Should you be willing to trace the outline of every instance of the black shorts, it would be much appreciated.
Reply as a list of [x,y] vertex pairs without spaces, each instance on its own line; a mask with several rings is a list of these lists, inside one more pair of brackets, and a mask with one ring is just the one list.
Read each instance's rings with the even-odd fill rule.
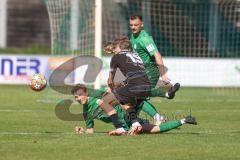
[[124,86],[113,90],[113,93],[118,100],[119,100],[121,104],[129,104],[135,107],[138,103],[142,103],[140,102],[150,96],[151,85],[148,84],[150,83],[137,84],[133,83],[129,84],[129,83]]

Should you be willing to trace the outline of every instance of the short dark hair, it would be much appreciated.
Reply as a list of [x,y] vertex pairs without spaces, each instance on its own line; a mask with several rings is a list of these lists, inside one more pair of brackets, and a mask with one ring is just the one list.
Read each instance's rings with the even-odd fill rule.
[[87,87],[83,84],[78,84],[74,86],[71,90],[71,94],[74,95],[77,91],[81,89],[82,90],[86,93],[87,91]]
[[129,19],[131,20],[140,19],[142,22],[143,18],[142,20],[142,15],[138,14],[132,14]]

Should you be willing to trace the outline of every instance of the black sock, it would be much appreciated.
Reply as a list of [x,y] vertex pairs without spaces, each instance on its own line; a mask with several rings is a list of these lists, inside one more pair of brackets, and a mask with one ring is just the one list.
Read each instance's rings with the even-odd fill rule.
[[116,114],[114,114],[110,116],[111,120],[112,120],[113,124],[117,130],[117,128],[120,128],[122,127],[122,125],[119,120],[118,117],[118,115]]

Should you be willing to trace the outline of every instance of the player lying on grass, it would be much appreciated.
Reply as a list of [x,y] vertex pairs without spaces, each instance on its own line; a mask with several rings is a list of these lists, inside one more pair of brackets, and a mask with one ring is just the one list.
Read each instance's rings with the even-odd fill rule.
[[[93,119],[107,120],[107,123],[110,123],[111,121],[107,115],[102,113],[103,114],[97,115],[93,115],[96,113],[98,113],[97,110],[98,109],[102,111],[99,107],[98,104],[99,103],[95,103],[96,101],[99,102],[102,97],[103,94],[108,90],[104,89],[95,90],[91,88],[87,88],[86,86],[82,84],[77,84],[72,90],[72,94],[75,95],[76,102],[77,100],[81,105],[80,101],[76,99],[77,96],[78,98],[79,99],[84,99],[83,101],[83,103],[85,99],[88,99],[88,102],[84,108],[84,112],[87,113],[88,113],[88,117],[84,117],[86,118],[86,127],[88,128],[92,128],[93,123],[92,120]],[[161,122],[166,120],[162,118],[164,117],[158,118],[156,115],[158,114],[154,107],[149,103],[146,101],[144,101],[138,108],[138,115],[141,110],[142,110],[154,119],[154,122],[158,124],[163,123]],[[118,105],[114,108],[118,111],[121,107],[122,106]],[[129,130],[126,127],[125,121],[120,120],[122,121],[124,125],[124,129]],[[122,119],[125,117],[121,116],[124,114],[118,114],[118,118],[119,116],[121,120]],[[93,130],[91,129],[87,129],[87,132]],[[118,113],[122,113],[121,110],[120,112],[116,112]],[[95,117],[96,118],[91,118],[91,117]],[[90,121],[89,119],[90,116]],[[87,94],[87,98],[86,96]],[[89,112],[88,110],[89,108]]]
[[[138,106],[138,110],[139,112],[142,111],[149,115],[149,116],[153,118],[154,122],[154,124],[158,125],[161,124],[161,123],[166,121],[166,118],[165,117],[160,115],[154,106],[146,100],[145,100]],[[107,92],[107,88],[98,89],[98,90],[90,88],[87,88],[89,97],[93,97],[99,99],[101,99],[104,94],[105,93]]]
[[[100,99],[92,97],[89,97],[88,92],[86,86],[80,84],[75,86],[72,90],[72,94],[74,95],[76,101],[83,105],[83,112],[85,120],[86,129],[85,131],[83,127],[75,126],[75,131],[77,134],[90,133],[94,133],[94,120],[97,119],[102,121],[105,123],[111,123],[111,120],[109,116],[107,116],[99,106]],[[186,123],[189,124],[197,124],[197,123],[194,117],[188,116],[183,119],[179,120],[171,121],[166,122],[159,125],[153,125],[148,123],[143,120],[138,120],[141,122],[142,128],[142,132],[147,133],[160,133],[165,132],[178,127]],[[126,113],[121,107],[120,105],[116,105],[115,109],[120,120],[123,125],[124,130],[128,131],[131,126],[131,123]],[[120,135],[115,132],[109,133],[111,135]]]

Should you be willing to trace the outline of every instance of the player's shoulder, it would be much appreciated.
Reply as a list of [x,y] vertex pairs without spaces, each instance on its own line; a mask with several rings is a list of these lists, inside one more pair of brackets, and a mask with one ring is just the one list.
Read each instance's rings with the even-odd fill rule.
[[143,30],[142,30],[140,35],[142,39],[143,38],[151,38],[151,37],[147,31]]
[[121,52],[116,54],[112,57],[112,61],[118,61],[123,58],[126,54],[126,52]]
[[111,58],[111,61],[114,61],[118,56],[118,54],[114,54]]
[[141,42],[145,43],[148,42],[152,42],[153,40],[152,36],[150,36],[144,29],[141,33]]
[[111,62],[118,61],[119,57],[120,57],[122,56],[118,53],[119,54],[114,54],[111,59]]
[[90,108],[96,103],[97,99],[98,98],[92,97],[88,97],[88,100],[86,104],[86,107]]

